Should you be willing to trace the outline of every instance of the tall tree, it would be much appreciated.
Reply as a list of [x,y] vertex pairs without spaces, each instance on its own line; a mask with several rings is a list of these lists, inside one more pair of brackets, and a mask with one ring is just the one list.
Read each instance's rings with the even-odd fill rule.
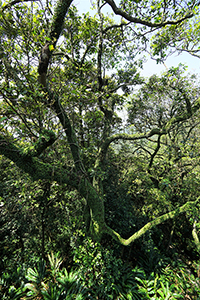
[[[187,202],[174,210],[160,216],[146,225],[127,239],[123,238],[106,224],[104,206],[103,175],[106,170],[107,158],[111,144],[116,141],[125,140],[136,141],[156,136],[159,138],[172,130],[175,124],[186,121],[199,109],[199,100],[192,102],[187,97],[184,90],[179,92],[185,101],[186,105],[183,111],[178,110],[161,125],[154,123],[150,129],[146,128],[132,134],[122,133],[117,130],[120,120],[116,115],[116,108],[122,108],[126,96],[130,94],[134,85],[142,84],[143,80],[138,73],[138,62],[135,58],[137,54],[144,50],[149,38],[154,31],[167,26],[180,24],[195,15],[196,1],[164,1],[123,1],[117,6],[113,0],[97,1],[97,16],[93,18],[86,14],[82,18],[78,16],[76,9],[72,4],[72,0],[58,0],[54,9],[49,2],[40,6],[34,2],[26,3],[19,1],[14,1],[1,6],[0,20],[2,33],[0,50],[1,60],[1,120],[0,153],[12,161],[22,170],[31,176],[34,181],[44,179],[50,182],[56,181],[60,184],[66,184],[77,190],[86,201],[85,223],[94,239],[99,240],[105,232],[124,245],[128,245],[154,226],[185,211],[199,201]],[[108,17],[103,15],[102,10],[105,5],[110,6],[115,14],[121,16],[121,21],[118,25]],[[54,156],[60,151],[59,147],[61,139],[64,144],[61,158],[54,161]],[[92,150],[92,160],[88,163],[88,156]],[[121,96],[116,93],[121,88],[124,94]],[[90,135],[95,127],[96,132],[91,139]]]

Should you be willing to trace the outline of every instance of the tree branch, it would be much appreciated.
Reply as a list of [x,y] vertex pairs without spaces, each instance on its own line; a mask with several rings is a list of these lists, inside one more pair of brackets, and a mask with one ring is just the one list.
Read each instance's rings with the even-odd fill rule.
[[38,141],[34,144],[34,146],[27,149],[26,153],[31,156],[34,157],[38,157],[44,150],[50,146],[56,141],[56,137],[54,132],[49,130],[43,130],[39,137]]
[[28,151],[24,148],[20,148],[16,146],[10,141],[9,142],[9,137],[5,137],[0,134],[0,153],[9,159],[13,162],[22,170],[27,173],[32,177],[34,181],[36,180],[43,179],[65,183],[77,188],[78,184],[76,182],[76,174],[72,173],[72,169],[62,171],[62,169],[55,167],[51,164],[45,163],[37,158],[30,155],[30,151]]
[[29,1],[34,2],[40,1],[38,0],[33,0],[35,1],[31,0],[15,0],[13,1],[12,1],[4,6],[3,5],[2,11],[5,11],[3,10],[11,8],[11,6],[14,6],[16,4],[26,2],[31,2]]
[[196,227],[196,223],[197,223],[195,219],[193,226],[192,235],[196,246],[199,253],[200,253],[200,243],[197,232]]
[[189,112],[186,113],[181,115],[182,116],[177,116],[170,119],[166,125],[162,129],[156,128],[153,129],[146,134],[141,133],[131,134],[133,135],[123,133],[121,134],[116,134],[106,138],[101,147],[99,151],[99,155],[96,163],[97,167],[104,159],[106,155],[107,151],[108,148],[111,143],[118,140],[133,140],[131,141],[147,138],[149,138],[155,135],[159,135],[160,137],[165,134],[167,134],[170,130],[172,125],[173,125],[180,122],[188,120],[191,116],[199,110],[200,106],[200,97],[195,103]]
[[115,0],[105,0],[106,3],[110,5],[116,15],[120,15],[121,16],[125,19],[133,23],[138,24],[144,25],[153,28],[158,28],[163,27],[167,25],[175,25],[180,23],[189,18],[193,17],[193,13],[188,13],[183,17],[178,20],[175,21],[171,20],[163,22],[157,23],[153,23],[148,21],[133,17],[128,14],[124,11],[117,7],[114,1]]
[[123,28],[123,26],[127,26],[132,22],[127,22],[129,23],[124,23],[111,25],[107,27],[103,30],[103,33],[107,33],[106,32],[113,29],[114,28]]
[[160,148],[160,143],[161,135],[159,135],[158,138],[157,142],[157,146],[155,150],[154,151],[154,152],[151,156],[151,157],[148,168],[150,174],[150,168],[152,167],[153,161]]
[[[59,38],[62,30],[64,19],[69,8],[73,0],[59,0],[55,9],[55,13],[53,19],[50,31],[49,32],[48,38],[49,40],[42,49],[41,51],[41,55],[38,68],[39,77],[39,81],[41,85],[45,88],[46,88],[46,76],[49,63],[53,50],[54,49]],[[52,50],[50,49],[49,45],[53,46]]]
[[153,128],[149,133],[145,134],[141,133],[131,134],[121,133],[123,134],[116,134],[112,136],[106,138],[106,139],[101,148],[101,152],[105,154],[108,148],[111,143],[117,140],[132,140],[132,141],[141,139],[148,138],[154,135],[161,135],[166,133],[164,132],[163,132],[158,128]]
[[81,196],[85,198],[90,209],[91,218],[92,222],[92,226],[91,230],[96,239],[101,239],[101,229],[105,227],[104,213],[104,209],[103,200],[99,196],[95,189],[86,177],[85,174],[80,174],[76,169],[69,167],[70,168],[65,168],[61,166],[57,167],[52,164],[44,163],[39,159],[35,157],[31,156],[29,152],[27,154],[25,149],[17,147],[10,140],[9,142],[9,137],[5,137],[0,134],[0,153],[9,159],[13,162],[22,170],[30,175],[34,181],[41,179],[45,179],[51,181],[57,181],[58,183],[67,184],[75,189],[79,192]]
[[187,202],[182,206],[178,208],[155,219],[151,221],[144,226],[130,237],[128,239],[124,239],[116,232],[109,227],[107,225],[104,230],[104,231],[111,236],[117,241],[121,244],[125,246],[128,246],[137,239],[141,237],[143,235],[148,231],[154,227],[160,224],[169,219],[172,219],[181,213],[185,212],[193,206],[199,202],[200,198],[199,196],[196,201],[189,201]]
[[76,136],[76,134],[72,126],[67,114],[61,104],[57,95],[53,96],[51,107],[56,113],[62,125],[64,130],[67,137],[68,142],[71,149],[71,152],[73,157],[74,163],[76,167],[77,171],[81,172],[82,174],[85,173],[85,170],[81,160],[78,142]]

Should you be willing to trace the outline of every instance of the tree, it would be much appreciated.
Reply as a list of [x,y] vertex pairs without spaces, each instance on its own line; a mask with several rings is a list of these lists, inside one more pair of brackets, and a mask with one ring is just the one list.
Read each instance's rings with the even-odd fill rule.
[[186,20],[181,24],[177,26],[172,25],[168,28],[164,28],[155,34],[152,40],[151,44],[151,48],[150,52],[154,58],[159,62],[164,62],[166,58],[175,52],[179,54],[185,52],[195,57],[199,58],[199,25],[198,12],[199,8],[197,8],[197,12],[196,17],[189,20],[191,21]]
[[[170,133],[176,124],[187,122],[199,110],[199,98],[192,101],[188,98],[186,92],[177,87],[179,96],[184,98],[184,110],[177,108],[172,115],[168,115],[166,121],[161,125],[153,123],[151,128],[142,128],[132,134],[119,132],[117,128],[120,121],[116,114],[116,110],[122,108],[127,95],[131,93],[134,85],[141,84],[145,81],[139,76],[136,54],[142,51],[148,41],[148,34],[168,25],[177,25],[195,16],[197,5],[196,1],[189,1],[181,5],[182,1],[163,1],[159,2],[143,1],[121,1],[118,8],[114,1],[107,0],[102,2],[97,1],[97,16],[93,18],[86,14],[82,18],[78,16],[76,9],[72,4],[72,0],[58,0],[54,9],[49,2],[41,8],[36,2],[27,3],[15,1],[2,5],[0,18],[2,35],[0,48],[1,58],[1,120],[0,153],[13,162],[19,168],[30,176],[33,181],[44,180],[50,183],[55,182],[61,185],[65,184],[71,188],[76,189],[86,202],[85,217],[85,224],[94,239],[101,240],[102,235],[106,233],[124,245],[129,245],[148,230],[166,220],[172,218],[194,206],[199,200],[187,202],[173,210],[154,219],[129,238],[125,240],[105,223],[103,179],[108,162],[108,155],[111,151],[110,147],[113,142],[124,140],[135,141],[158,137],[158,146],[161,137]],[[122,17],[120,25],[102,14],[102,9],[107,4],[113,9],[114,13]],[[115,68],[116,72],[108,77],[107,72]],[[123,95],[119,96],[116,92],[122,87]],[[128,60],[122,62],[126,54]],[[92,159],[87,158],[92,151]],[[157,80],[152,79],[153,83]],[[90,135],[92,130],[92,139]]]

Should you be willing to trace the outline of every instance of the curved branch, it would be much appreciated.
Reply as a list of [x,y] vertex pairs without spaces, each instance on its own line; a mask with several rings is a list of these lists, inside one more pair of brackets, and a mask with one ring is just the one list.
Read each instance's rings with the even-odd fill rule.
[[[181,115],[173,117],[169,120],[162,130],[162,131],[166,133],[170,131],[172,125],[175,125],[177,123],[186,121],[196,113],[200,108],[200,99],[199,97],[191,108],[187,102],[187,112],[186,112]],[[186,99],[185,99],[186,101],[188,100]]]
[[93,223],[93,233],[98,232],[96,238],[100,238],[102,236],[98,233],[106,233],[108,234],[123,245],[127,246],[129,245],[144,234],[149,230],[167,220],[176,217],[177,215],[186,211],[192,206],[199,202],[200,197],[195,201],[187,202],[182,206],[170,212],[163,215],[148,223],[135,233],[131,237],[127,239],[123,239],[120,235],[105,224],[104,215],[104,208],[103,203],[101,199],[93,187],[85,177],[79,176],[71,170],[62,169],[52,166],[52,164],[43,163],[38,159],[22,153],[22,149],[20,149],[0,135],[0,153],[2,154],[11,160],[21,169],[27,173],[35,180],[42,179],[53,180],[59,182],[66,183],[75,188],[79,191],[82,196],[86,199],[89,206],[91,210],[91,216]]
[[78,179],[71,169],[63,172],[61,168],[55,167],[51,164],[45,163],[37,158],[30,155],[30,151],[28,151],[24,148],[20,148],[15,145],[10,141],[9,142],[9,137],[5,137],[0,134],[0,153],[16,164],[19,168],[30,175],[34,181],[40,179],[44,179],[52,181],[52,180],[68,184],[73,187],[77,188],[78,184],[77,184],[75,179]]
[[153,28],[158,28],[163,27],[167,25],[175,25],[180,23],[187,19],[188,19],[194,16],[194,14],[192,13],[188,13],[183,17],[180,19],[175,21],[171,20],[163,22],[157,23],[153,23],[148,21],[133,17],[128,14],[124,11],[117,7],[114,1],[115,0],[105,0],[106,3],[110,5],[114,13],[121,16],[125,19],[133,23],[138,24],[144,25]]
[[5,9],[9,9],[16,4],[26,2],[37,2],[40,0],[33,0],[35,1],[31,0],[14,0],[10,2],[4,6],[3,6],[2,10],[4,11]]
[[121,28],[122,30],[123,26],[127,26],[132,22],[127,22],[129,23],[124,23],[111,25],[107,27],[103,30],[103,33],[107,33],[106,32],[113,29],[114,28]]
[[107,137],[102,146],[100,150],[101,154],[102,155],[104,156],[105,155],[110,144],[115,141],[120,140],[128,140],[132,141],[141,139],[148,138],[154,135],[161,135],[166,133],[164,132],[162,132],[159,128],[155,128],[150,131],[150,132],[146,134],[140,133],[132,134],[128,134],[124,133],[118,134],[112,135],[114,136]]
[[30,175],[34,181],[41,179],[45,179],[51,181],[56,181],[59,183],[64,183],[76,189],[80,194],[87,202],[88,207],[90,208],[91,224],[90,223],[91,228],[90,229],[95,239],[100,239],[102,230],[105,226],[104,213],[104,207],[102,198],[100,197],[95,189],[83,173],[77,172],[77,169],[71,168],[65,168],[61,166],[55,166],[52,164],[45,163],[36,157],[30,156],[30,152],[26,153],[26,149],[20,148],[16,146],[10,141],[9,142],[9,137],[5,137],[0,134],[0,153],[12,161],[22,170]]
[[150,173],[150,168],[152,167],[153,161],[160,148],[160,143],[161,135],[158,136],[158,137],[156,149],[155,148],[153,155],[152,153],[148,168],[148,169]]
[[199,196],[196,201],[189,201],[187,202],[182,206],[178,208],[155,219],[151,221],[144,226],[139,230],[132,235],[132,236],[127,239],[122,238],[120,235],[109,227],[107,226],[105,226],[104,232],[108,234],[121,244],[125,246],[128,246],[137,239],[141,237],[143,235],[149,230],[158,225],[169,219],[172,219],[181,213],[185,212],[193,206],[199,202],[200,198]]
[[199,97],[191,109],[185,113],[179,116],[172,117],[162,129],[156,128],[152,129],[151,131],[146,134],[138,133],[132,135],[123,133],[121,134],[116,134],[112,136],[106,138],[103,144],[100,149],[99,154],[99,162],[103,160],[106,154],[108,148],[111,143],[117,140],[132,140],[132,141],[151,137],[154,135],[158,135],[160,136],[168,133],[173,125],[180,122],[185,121],[186,121],[200,109],[200,99]]

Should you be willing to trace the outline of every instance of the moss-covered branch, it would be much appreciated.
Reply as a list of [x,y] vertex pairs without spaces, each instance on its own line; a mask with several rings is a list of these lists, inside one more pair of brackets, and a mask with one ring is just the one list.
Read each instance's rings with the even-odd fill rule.
[[35,142],[33,146],[27,147],[23,149],[23,153],[29,156],[35,157],[40,155],[43,151],[54,143],[56,139],[55,133],[53,131],[47,130],[43,130],[39,137],[38,141]]
[[181,213],[185,212],[191,207],[195,205],[200,200],[200,196],[196,201],[189,201],[187,202],[182,206],[178,208],[155,219],[148,223],[130,237],[128,239],[124,239],[116,232],[106,225],[105,230],[104,232],[108,234],[121,244],[127,246],[129,245],[137,239],[141,237],[143,235],[149,230],[158,225],[169,219],[172,219],[177,216]]
[[195,244],[197,248],[197,250],[200,254],[200,243],[196,228],[196,221],[195,219],[193,226],[192,234],[194,241]]
[[[41,58],[39,62],[38,71],[41,85],[46,88],[46,75],[49,63],[49,60],[52,54],[49,48],[50,43],[55,47],[62,30],[65,16],[73,0],[58,0],[50,29],[48,37],[51,41],[51,42],[46,43],[41,52]],[[72,126],[69,118],[61,104],[58,96],[51,91],[47,89],[46,90],[49,104],[51,103],[50,107],[55,111],[62,125],[67,137],[71,150],[75,165],[78,171],[85,172],[80,158],[79,149],[75,132]],[[39,148],[40,146],[39,142],[38,144]],[[37,153],[40,150],[38,149]]]
[[84,167],[82,163],[82,161],[80,155],[79,147],[75,132],[73,128],[70,120],[61,103],[60,102],[59,98],[55,95],[53,102],[51,106],[59,119],[62,125],[68,141],[76,168],[80,173],[85,173]]
[[60,167],[56,167],[52,164],[45,163],[36,157],[30,156],[30,150],[26,151],[26,149],[17,146],[6,137],[0,135],[0,154],[5,156],[13,162],[22,170],[27,173],[31,176],[33,180],[45,179],[47,180],[60,182],[68,184],[73,187],[77,188],[79,183],[79,177],[75,174],[71,168],[68,170]]
[[128,134],[124,133],[118,134],[113,135],[106,138],[99,151],[99,163],[104,160],[106,154],[109,146],[112,142],[119,140],[128,140],[132,141],[142,139],[149,138],[155,135],[161,136],[166,134],[171,130],[172,126],[178,123],[186,121],[194,115],[200,108],[200,98],[198,98],[191,109],[190,108],[190,112],[184,113],[179,116],[176,116],[170,119],[164,127],[165,128],[159,129],[160,128],[155,128],[151,130],[147,133],[146,134],[142,133]]
[[[129,140],[133,141],[151,137],[154,135],[161,135],[165,133],[158,128],[154,128],[149,132],[145,134],[143,133],[128,134],[124,133],[119,134],[115,134],[111,136],[106,138],[99,151],[99,163],[103,161],[106,155],[109,145],[113,142],[119,140]],[[98,166],[98,160],[96,163],[96,166]]]
[[67,138],[68,143],[70,147],[76,171],[76,175],[74,177],[74,182],[70,182],[70,185],[76,187],[80,194],[86,199],[90,212],[91,221],[90,226],[90,231],[93,235],[95,239],[100,239],[101,237],[102,228],[104,227],[104,207],[103,202],[101,198],[98,194],[94,187],[91,185],[84,168],[80,155],[79,146],[77,140],[76,135],[69,118],[60,101],[59,97],[53,92],[48,90],[46,83],[46,75],[49,63],[52,53],[50,49],[49,45],[52,44],[54,49],[62,29],[65,16],[73,0],[59,0],[55,9],[55,12],[50,30],[48,36],[51,41],[47,43],[43,48],[41,52],[41,58],[39,64],[38,70],[40,83],[45,90],[48,98],[48,102],[51,103],[50,108],[54,110],[62,125]]
[[155,128],[151,130],[147,133],[145,134],[141,133],[129,134],[121,133],[123,134],[116,134],[111,136],[106,139],[102,147],[102,152],[107,150],[107,149],[111,143],[117,140],[137,140],[147,138],[153,137],[151,136],[156,135],[160,135],[160,136],[168,133],[172,125],[173,125],[180,122],[186,121],[200,109],[200,97],[195,103],[191,109],[189,114],[189,112],[188,112],[172,118],[168,121],[164,128],[160,129],[159,128]]
[[[89,207],[90,211],[91,222],[90,226],[90,230],[96,240],[100,240],[102,235],[105,224],[104,217],[104,206],[102,198],[100,197],[95,189],[89,181],[85,173],[77,171],[77,167],[76,169],[69,167],[69,169],[63,168],[62,166],[58,167],[52,164],[44,163],[38,158],[30,155],[31,151],[26,151],[24,148],[18,147],[7,137],[0,135],[0,153],[9,159],[13,162],[22,170],[27,173],[31,176],[33,180],[45,179],[51,181],[57,181],[58,183],[67,184],[75,189],[79,192],[81,196],[85,198]],[[33,154],[35,153],[33,150]]]
[[[44,179],[65,183],[77,189],[81,195],[85,198],[90,209],[91,223],[90,230],[96,240],[100,240],[103,233],[107,233],[116,240],[123,245],[127,246],[146,233],[147,231],[169,219],[171,219],[175,217],[181,213],[186,212],[189,208],[193,206],[199,201],[200,197],[195,201],[186,203],[182,206],[153,220],[147,224],[129,238],[128,239],[124,239],[116,232],[106,225],[104,218],[104,208],[103,201],[95,189],[84,174],[79,174],[71,170],[67,170],[62,168],[56,167],[50,164],[44,163],[37,158],[29,155],[24,154],[22,149],[16,146],[3,136],[0,136],[0,153],[11,160],[21,169],[27,173],[35,180]],[[193,230],[193,236],[197,242],[198,247],[200,247],[198,237]]]
[[[39,81],[42,86],[46,88],[46,75],[50,59],[52,55],[52,51],[55,47],[58,40],[60,36],[63,25],[64,19],[69,8],[73,0],[59,0],[57,3],[51,26],[49,32],[47,39],[51,40],[47,42],[44,46],[41,51],[41,55],[38,68],[39,77]],[[49,47],[51,45],[54,47]]]
[[170,129],[174,124],[186,121],[194,115],[200,108],[200,98],[198,98],[195,102],[193,106],[188,109],[187,108],[187,112],[181,114],[181,115],[173,117],[169,120],[163,129],[163,131],[168,132]]

